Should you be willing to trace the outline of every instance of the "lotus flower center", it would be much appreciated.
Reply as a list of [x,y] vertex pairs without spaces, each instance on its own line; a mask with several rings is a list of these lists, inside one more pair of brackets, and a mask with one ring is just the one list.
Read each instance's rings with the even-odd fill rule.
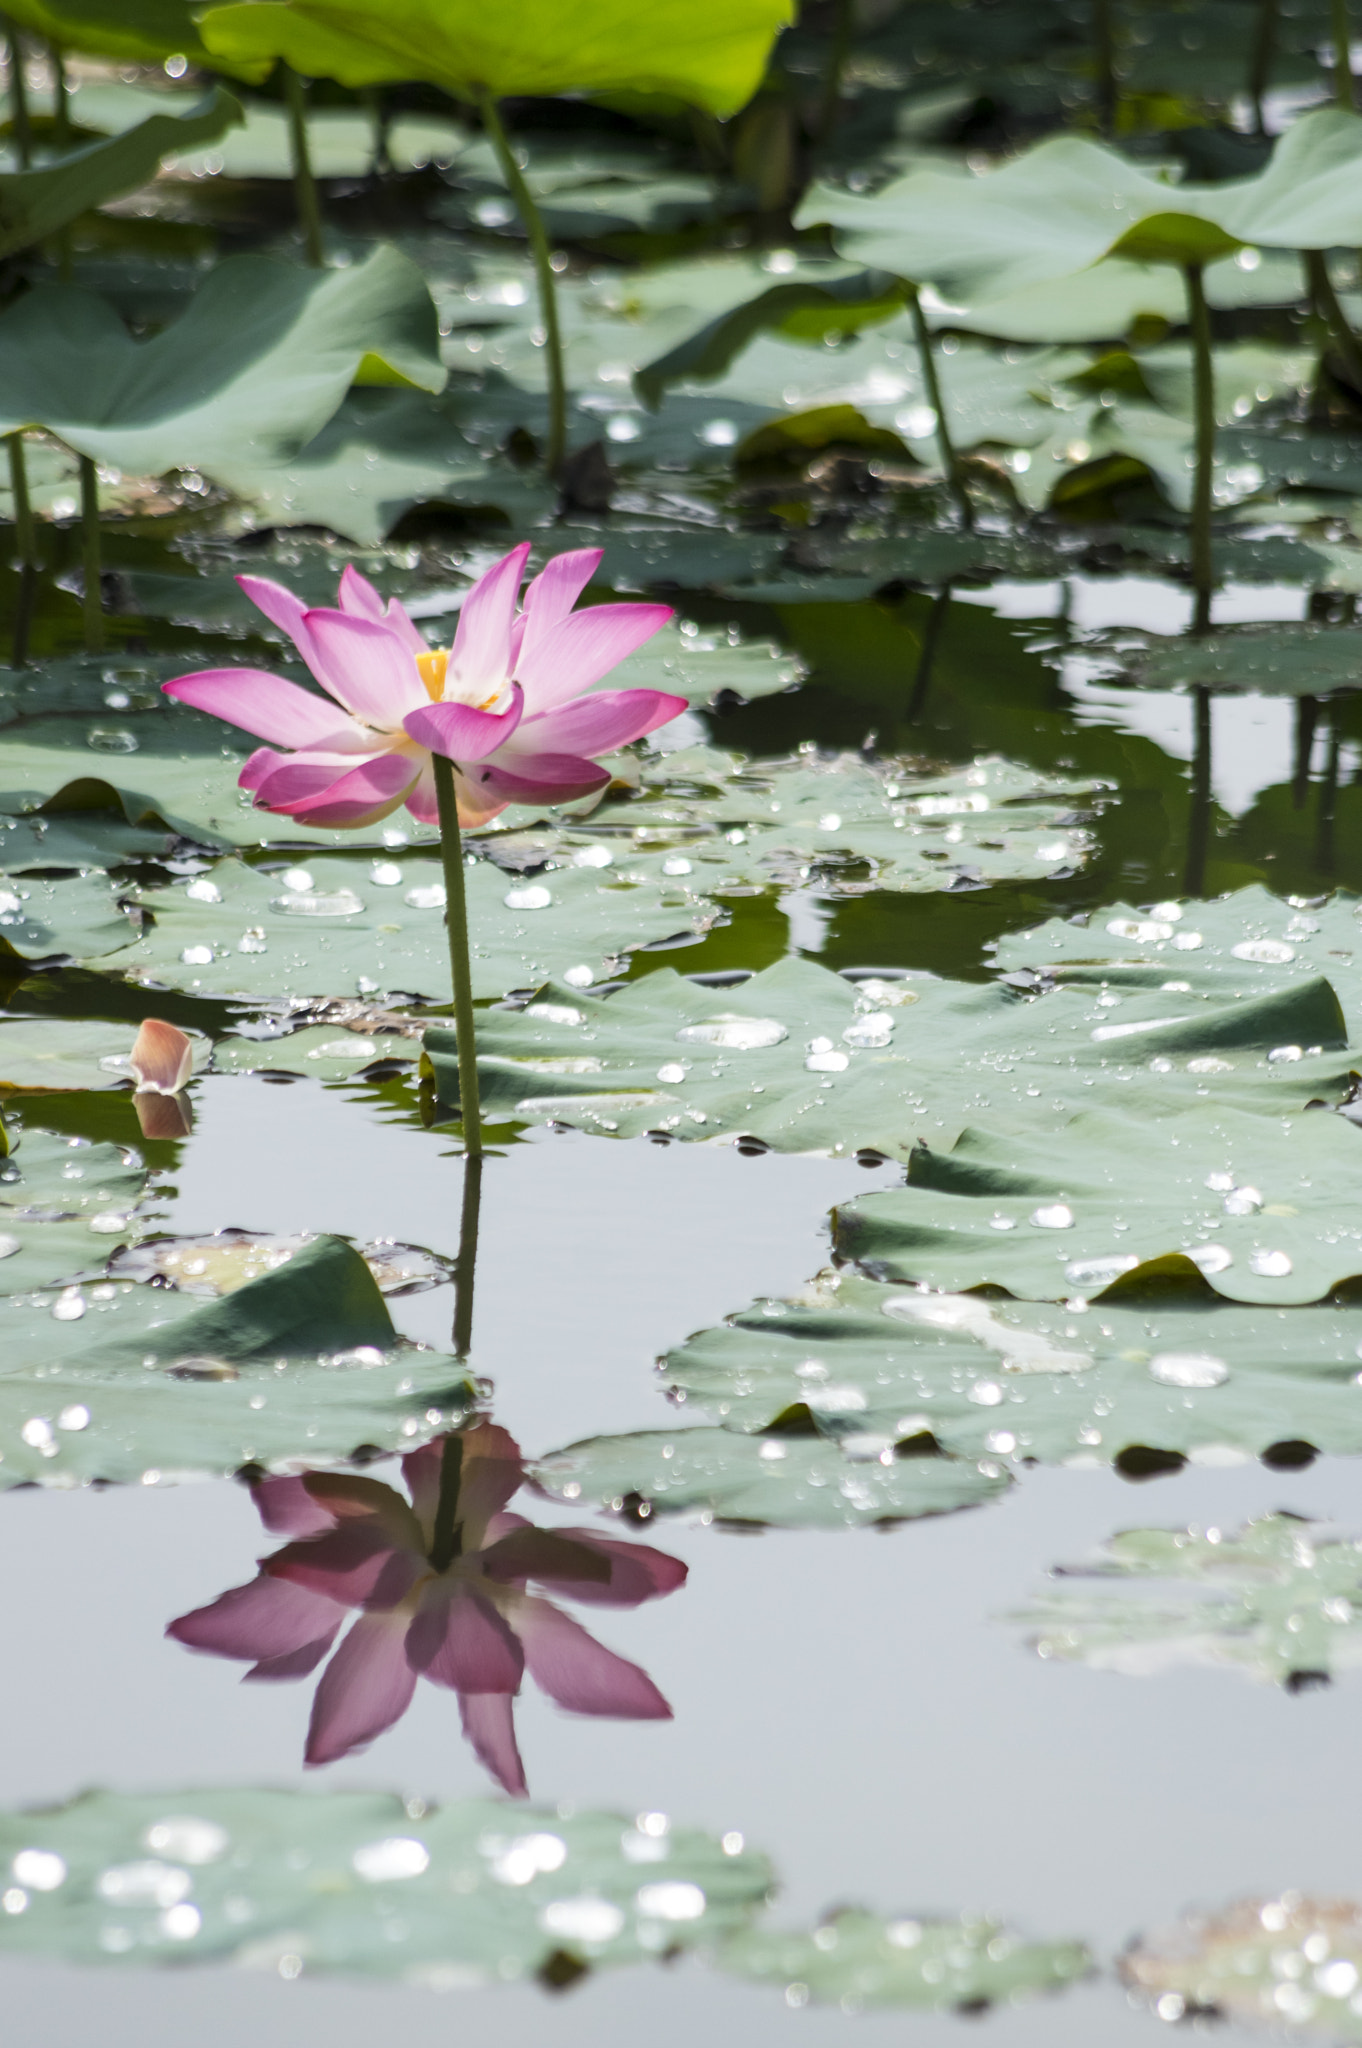
[[452,683],[447,675],[451,650],[435,649],[418,654],[415,658],[418,671],[429,695],[434,702],[461,702],[479,710],[492,711],[503,708],[508,695],[508,683],[504,680],[493,686],[489,694],[483,694],[480,685]]

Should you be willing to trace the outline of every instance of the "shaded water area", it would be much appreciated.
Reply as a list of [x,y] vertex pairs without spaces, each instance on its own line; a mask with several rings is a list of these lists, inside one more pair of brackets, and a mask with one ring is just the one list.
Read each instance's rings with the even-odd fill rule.
[[[1362,1873],[1352,1809],[1362,1642],[1362,1079],[1362,665],[1362,118],[1335,48],[1347,7],[750,0],[744,78],[710,77],[731,22],[696,0],[684,49],[584,75],[486,81],[412,50],[365,86],[226,59],[195,11],[131,0],[114,34],[75,0],[21,0],[5,58],[0,176],[0,985],[0,2003],[15,2041],[337,2043],[450,2025],[509,2043],[956,2041],[1135,2044],[1161,2026],[1340,2042],[1362,2036]],[[162,688],[201,672],[286,678],[339,718],[308,615],[402,633],[432,704],[453,705],[471,591],[521,541],[531,574],[576,551],[582,604],[669,607],[596,684],[670,695],[676,716],[617,747],[563,804],[523,777],[446,863],[419,796],[323,826],[250,799],[256,737]],[[445,915],[467,894],[483,1153],[471,1139]],[[184,1054],[173,1081],[149,1090],[133,1049],[150,1018]],[[539,587],[496,688],[525,689]]]

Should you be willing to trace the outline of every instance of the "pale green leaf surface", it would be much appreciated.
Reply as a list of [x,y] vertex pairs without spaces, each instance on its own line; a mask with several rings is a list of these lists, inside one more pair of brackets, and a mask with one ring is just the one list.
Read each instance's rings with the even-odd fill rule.
[[[794,1299],[759,1301],[668,1353],[662,1367],[668,1389],[728,1429],[756,1435],[777,1423],[850,1444],[864,1457],[937,1445],[955,1458],[1008,1457],[1095,1468],[1139,1449],[1209,1467],[1237,1465],[1282,1445],[1354,1456],[1362,1449],[1362,1391],[1356,1382],[1362,1317],[1355,1308],[1302,1307],[1274,1315],[1222,1303],[1186,1267],[1148,1301],[1112,1286],[1087,1308],[895,1288],[851,1273],[825,1273]],[[1086,1294],[1099,1284],[1090,1276],[1067,1283]]]
[[382,359],[399,379],[438,392],[446,378],[438,359],[435,313],[424,278],[413,263],[394,249],[382,246],[348,270],[313,272],[254,255],[229,258],[212,271],[179,318],[149,341],[135,341],[110,303],[76,285],[39,285],[0,317],[0,433],[41,426],[86,456],[123,470],[146,474],[193,466],[214,473],[247,463],[282,462],[311,440],[336,410],[367,355]]
[[[134,1025],[72,1018],[0,1017],[0,1092],[27,1094],[110,1088],[130,1083],[133,1077],[128,1057],[135,1033]],[[191,1034],[196,1071],[206,1065],[212,1048],[200,1033]]]
[[129,920],[122,912],[107,876],[96,871],[54,879],[31,873],[16,874],[11,880],[0,874],[0,957],[34,961],[62,958],[100,959],[124,949],[136,935]]
[[888,2009],[942,2012],[966,2007],[972,2014],[989,2005],[1013,2005],[1040,1993],[1057,1991],[1090,1973],[1093,1958],[1081,1941],[1030,1943],[982,1916],[945,1920],[906,1915],[893,1920],[856,1907],[840,1907],[824,1918],[813,1933],[780,1931],[759,1924],[738,1934],[723,1947],[719,1962],[726,1971],[745,1980],[783,1987],[790,2005],[812,2001],[840,2005],[843,2012]]
[[882,1525],[976,1506],[998,1498],[1011,1482],[996,1462],[914,1457],[885,1463],[849,1458],[833,1443],[812,1437],[746,1437],[724,1429],[699,1427],[592,1438],[530,1462],[526,1470],[534,1483],[556,1500],[583,1501],[618,1512],[685,1513],[738,1523],[829,1529]]
[[101,1271],[111,1244],[124,1234],[146,1187],[147,1175],[139,1159],[127,1161],[117,1145],[84,1143],[32,1128],[20,1134],[17,1146],[0,1164],[0,1292],[11,1296]]
[[[594,1966],[636,1963],[679,1948],[706,1947],[737,1930],[764,1902],[773,1877],[767,1858],[684,1826],[669,1831],[660,1854],[626,1816],[589,1810],[569,1813],[477,1798],[417,1811],[392,1794],[219,1789],[127,1795],[91,1791],[67,1806],[0,1818],[0,1854],[6,1861],[30,1845],[62,1859],[68,1875],[0,1928],[0,1953],[135,1968],[222,1959],[273,1972],[291,1954],[309,1976],[339,1973],[450,1990],[531,1977],[557,1954]],[[175,1932],[155,1898],[124,1895],[110,1907],[111,1874],[148,1867],[173,1871],[200,1918],[191,1939]],[[107,1938],[114,1924],[127,1932],[126,1944]]]

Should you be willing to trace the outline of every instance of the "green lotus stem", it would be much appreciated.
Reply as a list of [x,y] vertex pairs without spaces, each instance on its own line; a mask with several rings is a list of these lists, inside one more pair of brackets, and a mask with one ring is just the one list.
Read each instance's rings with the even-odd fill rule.
[[58,148],[67,151],[72,145],[72,125],[70,111],[70,100],[62,51],[59,45],[49,42],[48,49],[53,75],[53,135]]
[[936,654],[951,602],[952,584],[948,580],[942,584],[933,601],[926,621],[912,689],[904,720],[910,726],[918,722],[925,708],[932,678]]
[[1325,252],[1318,250],[1304,252],[1307,284],[1319,314],[1327,326],[1346,368],[1350,380],[1358,392],[1362,394],[1362,348],[1349,323],[1330,277]]
[[963,525],[969,531],[973,526],[973,511],[965,485],[958,456],[952,442],[931,339],[916,285],[907,285],[907,293],[927,394],[936,417],[936,436],[942,464]]
[[458,1058],[460,1105],[466,1155],[471,1161],[482,1154],[481,1116],[463,854],[452,763],[441,754],[432,754],[441,838],[441,854],[446,890],[446,923],[450,958]]
[[14,614],[10,665],[13,670],[23,669],[27,663],[29,637],[31,628],[38,573],[34,564],[26,563],[21,566],[19,573],[19,588]]
[[1297,699],[1296,711],[1292,795],[1293,809],[1300,810],[1305,807],[1309,784],[1311,762],[1320,700],[1310,694]]
[[393,169],[389,148],[389,136],[390,114],[385,95],[376,87],[362,89],[359,97],[369,115],[373,127],[374,153],[371,174],[376,177],[381,177]]
[[1354,82],[1351,66],[1351,36],[1348,0],[1332,0],[1332,27],[1334,47],[1334,70],[1333,74],[1334,96],[1339,107],[1352,112],[1355,106]]
[[1204,894],[1210,823],[1212,747],[1211,692],[1202,685],[1194,690],[1194,737],[1184,891],[1189,897]]
[[84,583],[83,604],[85,648],[90,654],[104,651],[105,638],[101,583],[101,542],[97,471],[94,460],[83,455],[79,457],[80,468]]
[[298,220],[303,235],[306,259],[310,267],[325,268],[325,259],[319,198],[311,164],[307,126],[307,108],[304,81],[288,64],[280,62],[279,72],[289,121],[294,186]]
[[1092,21],[1093,51],[1097,88],[1097,109],[1100,132],[1107,137],[1113,134],[1118,96],[1114,59],[1114,38],[1111,0],[1092,0]]
[[836,128],[840,107],[843,79],[852,44],[853,30],[853,0],[836,0],[836,11],[827,67],[819,126],[819,141],[826,149]]
[[444,1439],[439,1490],[433,1528],[429,1561],[436,1572],[445,1572],[461,1551],[461,1527],[457,1516],[462,1475],[462,1439],[458,1432],[450,1432]]
[[21,168],[29,168],[32,156],[32,137],[24,69],[24,56],[22,39],[14,25],[10,22],[7,26],[7,54],[11,107],[11,121],[16,150]]
[[1200,262],[1184,266],[1193,352],[1195,467],[1191,516],[1191,575],[1195,595],[1194,634],[1203,634],[1209,629],[1211,600],[1214,579],[1211,534],[1215,431],[1215,401],[1211,330]]
[[21,430],[8,436],[10,476],[15,534],[15,562],[26,567],[36,565],[35,531],[28,483],[24,438]]
[[1275,53],[1279,0],[1258,0],[1257,21],[1247,85],[1247,91],[1254,113],[1256,131],[1259,137],[1267,135],[1263,101],[1269,88]]
[[464,1178],[459,1247],[454,1276],[455,1306],[453,1329],[453,1347],[457,1357],[465,1359],[471,1348],[475,1267],[477,1254],[483,1155],[479,1152],[465,1155]]
[[567,390],[556,294],[556,281],[544,222],[510,146],[493,96],[486,89],[479,93],[478,102],[484,126],[527,233],[535,266],[548,358],[550,423],[545,465],[548,475],[556,477],[566,452],[567,418]]

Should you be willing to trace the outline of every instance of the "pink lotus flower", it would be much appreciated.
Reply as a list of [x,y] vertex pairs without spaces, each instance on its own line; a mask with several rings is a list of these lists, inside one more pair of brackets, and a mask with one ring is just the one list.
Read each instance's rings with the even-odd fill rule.
[[671,1708],[644,1671],[614,1654],[527,1584],[534,1582],[581,1601],[628,1607],[675,1590],[686,1580],[686,1565],[650,1547],[618,1541],[585,1529],[542,1530],[504,1508],[523,1478],[519,1448],[505,1430],[485,1422],[433,1442],[402,1459],[411,1501],[369,1477],[323,1473],[263,1480],[253,1493],[266,1528],[296,1539],[264,1560],[256,1580],[169,1624],[168,1635],[195,1650],[253,1662],[247,1680],[290,1680],[308,1676],[327,1655],[350,1608],[361,1614],[326,1668],[315,1695],[305,1754],[308,1766],[336,1761],[371,1741],[405,1713],[420,1675],[455,1691],[465,1733],[481,1761],[508,1793],[523,1797],[527,1790],[512,1719],[524,1669],[560,1706],[577,1713],[629,1719],[671,1718]]
[[308,609],[282,585],[248,575],[236,579],[248,597],[291,638],[326,695],[320,696],[265,671],[245,668],[206,670],[166,683],[164,692],[271,742],[250,755],[238,780],[259,807],[322,827],[366,826],[405,805],[424,824],[438,821],[432,751],[452,759],[461,825],[482,825],[512,802],[559,803],[592,793],[610,779],[595,759],[661,726],[685,708],[685,699],[649,689],[597,692],[591,688],[673,617],[669,606],[625,602],[572,610],[602,558],[597,548],[555,556],[517,599],[530,545],[516,547],[474,584],[463,601],[452,651],[431,650],[399,603],[384,604],[373,586],[350,566],[341,577],[337,609]]
[[143,1137],[150,1139],[177,1139],[187,1136],[192,1128],[192,1113],[187,1099],[181,1093],[193,1074],[193,1043],[184,1032],[163,1020],[148,1018],[141,1024],[128,1059],[135,1079],[134,1105]]

